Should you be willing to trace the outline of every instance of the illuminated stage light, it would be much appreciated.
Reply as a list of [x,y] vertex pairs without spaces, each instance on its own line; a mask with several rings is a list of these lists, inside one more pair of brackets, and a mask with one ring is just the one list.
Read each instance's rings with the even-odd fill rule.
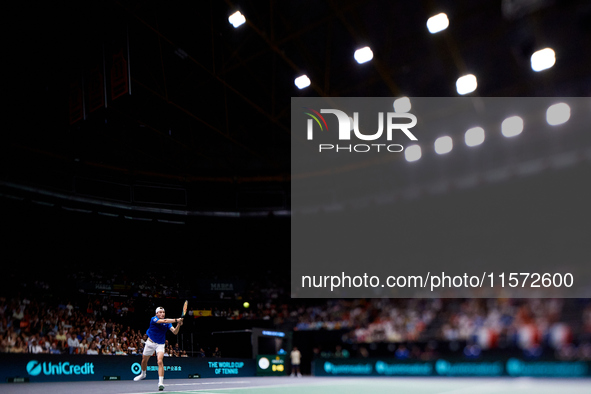
[[479,127],[474,127],[466,131],[465,136],[465,142],[467,146],[471,147],[479,145],[483,143],[485,139],[485,133],[483,128]]
[[305,75],[301,75],[294,80],[295,85],[300,89],[306,88],[306,87],[310,86],[311,82],[309,78]]
[[445,154],[451,151],[453,147],[453,142],[450,136],[443,136],[445,137],[440,137],[436,140],[434,144],[435,152],[438,154]]
[[420,159],[422,155],[420,146],[418,145],[412,145],[405,149],[405,158],[408,162],[412,162],[416,161]]
[[402,97],[397,99],[396,99],[393,104],[394,111],[398,113],[405,113],[410,111],[411,107],[411,103],[409,98],[407,97]]
[[524,125],[523,123],[523,119],[518,116],[513,116],[503,120],[501,128],[502,134],[506,137],[513,137],[519,135],[523,130]]
[[230,23],[235,27],[233,28],[237,28],[246,22],[245,16],[241,14],[240,11],[236,11],[235,13],[231,15],[228,19]]
[[373,53],[371,49],[370,48],[366,46],[366,47],[359,49],[355,51],[354,56],[355,60],[360,64],[370,61],[373,57]]
[[546,115],[546,119],[549,125],[553,126],[562,124],[567,122],[570,118],[570,107],[565,103],[559,103],[551,106],[547,109]]
[[531,57],[531,69],[537,72],[547,69],[551,68],[556,62],[555,53],[551,48],[546,48],[535,52]]
[[476,90],[477,86],[477,81],[476,77],[472,74],[468,74],[461,77],[456,81],[456,86],[458,94],[462,95],[470,93]]
[[449,21],[447,16],[444,12],[436,15],[429,18],[427,22],[427,27],[430,33],[434,34],[444,30],[449,26]]

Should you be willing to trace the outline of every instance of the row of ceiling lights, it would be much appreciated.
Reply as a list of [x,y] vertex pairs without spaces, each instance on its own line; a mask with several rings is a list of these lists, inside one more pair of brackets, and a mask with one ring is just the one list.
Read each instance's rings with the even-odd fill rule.
[[[565,103],[558,103],[550,106],[546,111],[546,120],[549,125],[554,126],[560,125],[565,123],[570,119],[571,111],[570,106]],[[512,116],[505,119],[501,124],[501,132],[503,136],[509,138],[518,136],[524,129],[524,122],[522,118],[518,116]],[[464,141],[467,146],[472,147],[477,146],[483,143],[485,139],[485,130],[481,127],[474,127],[467,130],[464,135]],[[434,149],[437,154],[442,155],[450,152],[453,148],[453,139],[449,136],[443,136],[436,139],[434,143]],[[418,160],[422,157],[421,147],[418,145],[413,145],[405,148],[405,159],[409,162],[413,162]],[[399,113],[401,108],[406,111],[410,110],[410,100],[405,97],[394,101],[394,107]],[[398,100],[402,101],[397,104]]]
[[[552,67],[556,61],[554,49],[549,48],[544,48],[532,54],[530,59],[532,71],[538,72]],[[458,78],[456,82],[456,90],[459,95],[469,94],[477,89],[477,77],[471,73]],[[429,18],[426,23],[428,31],[432,34],[438,33],[446,29],[449,25],[449,19],[445,13],[440,13]],[[366,63],[373,59],[373,53],[370,47],[368,46],[358,49],[354,53],[354,59],[360,64]],[[246,22],[245,16],[237,11],[229,17],[229,22],[236,28],[242,25]],[[311,81],[308,76],[304,74],[295,78],[294,83],[299,89],[303,89],[311,85]]]

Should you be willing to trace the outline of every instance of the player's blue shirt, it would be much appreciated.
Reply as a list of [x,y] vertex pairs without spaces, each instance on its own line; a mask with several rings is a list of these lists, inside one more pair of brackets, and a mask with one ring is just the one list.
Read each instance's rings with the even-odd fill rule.
[[154,342],[158,344],[165,344],[166,332],[172,328],[172,323],[156,323],[160,319],[156,316],[152,317],[150,322],[150,326],[146,333],[150,339]]

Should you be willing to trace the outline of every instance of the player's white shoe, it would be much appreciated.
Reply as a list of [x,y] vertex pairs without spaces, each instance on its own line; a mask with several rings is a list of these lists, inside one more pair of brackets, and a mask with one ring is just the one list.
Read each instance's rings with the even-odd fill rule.
[[163,391],[165,386],[164,385],[163,383],[159,383],[158,388],[159,391]]
[[134,378],[134,381],[138,381],[142,380],[146,378],[146,374],[144,373],[143,373],[139,375]]

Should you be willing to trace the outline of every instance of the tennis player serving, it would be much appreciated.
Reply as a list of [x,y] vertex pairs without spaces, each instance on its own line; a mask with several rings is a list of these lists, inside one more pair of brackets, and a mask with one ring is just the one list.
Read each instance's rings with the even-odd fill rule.
[[[163,363],[165,342],[166,338],[166,333],[169,329],[173,334],[177,335],[183,322],[183,318],[173,319],[165,319],[165,308],[159,307],[155,310],[156,316],[152,317],[150,321],[150,326],[146,332],[148,339],[145,344],[141,365],[141,374],[135,377],[133,381],[139,381],[145,379],[148,361],[151,356],[156,352],[158,365],[158,371],[159,379],[158,388],[160,391],[164,390],[164,385],[163,381],[164,377],[164,367]],[[172,323],[176,323],[176,327],[173,328]]]

